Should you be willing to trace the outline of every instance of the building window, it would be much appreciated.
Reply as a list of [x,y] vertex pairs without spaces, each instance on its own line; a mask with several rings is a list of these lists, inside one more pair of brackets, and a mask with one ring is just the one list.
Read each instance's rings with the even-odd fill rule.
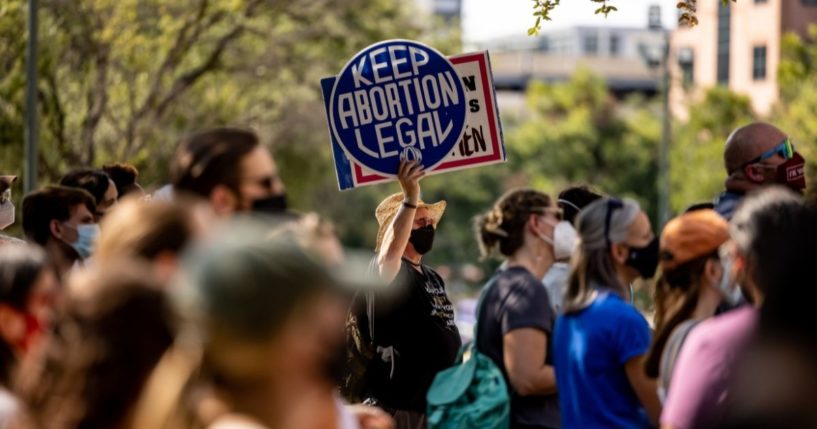
[[767,49],[765,45],[763,46],[757,46],[753,47],[753,63],[752,74],[754,80],[765,80],[766,78],[767,69],[766,65],[767,61]]
[[754,3],[757,4],[763,4],[767,3],[767,0],[754,0]]
[[550,39],[546,36],[544,36],[540,38],[539,43],[539,51],[546,53],[550,52],[552,48]]
[[609,48],[610,56],[620,56],[621,45],[620,36],[616,34],[611,34],[609,42]]
[[584,53],[587,55],[596,55],[598,52],[598,36],[594,34],[590,35],[585,35],[583,39],[584,47]]
[[717,43],[717,81],[719,84],[728,85],[729,81],[730,44],[731,22],[731,13],[730,2],[718,2],[718,20]]
[[678,64],[682,74],[682,83],[685,88],[691,87],[694,82],[694,51],[690,48],[680,48],[678,54]]
[[801,0],[802,4],[806,6],[817,6],[817,0]]

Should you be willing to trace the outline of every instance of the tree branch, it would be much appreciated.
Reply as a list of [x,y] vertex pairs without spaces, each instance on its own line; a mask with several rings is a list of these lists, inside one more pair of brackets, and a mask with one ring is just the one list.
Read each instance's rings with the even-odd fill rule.
[[96,52],[95,71],[95,79],[93,85],[90,86],[86,95],[88,105],[88,109],[82,123],[80,140],[86,144],[86,148],[85,164],[90,166],[94,164],[96,154],[95,133],[103,114],[107,107],[108,101],[108,89],[107,85],[108,67],[108,47],[98,47]]

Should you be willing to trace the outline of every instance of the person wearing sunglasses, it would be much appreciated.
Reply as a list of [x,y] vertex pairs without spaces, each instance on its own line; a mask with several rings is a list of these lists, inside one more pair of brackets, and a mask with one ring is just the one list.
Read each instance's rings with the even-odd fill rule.
[[805,160],[797,151],[789,136],[771,124],[757,122],[738,128],[728,137],[724,153],[724,162],[728,176],[725,182],[725,191],[715,199],[715,210],[729,220],[746,193],[764,186],[775,184],[783,185],[800,194],[806,188],[805,169]]
[[171,165],[171,179],[174,193],[187,194],[206,199],[211,205],[217,215],[226,217],[241,212],[262,212],[270,214],[283,214],[287,209],[287,204],[284,184],[278,174],[277,166],[267,148],[261,144],[254,132],[231,128],[218,128],[197,133],[183,140],[177,150]]
[[510,391],[511,403],[511,428],[561,428],[559,403],[551,349],[555,313],[546,288],[542,287],[541,279],[556,260],[555,242],[557,229],[562,219],[562,211],[553,199],[541,192],[529,188],[509,192],[499,199],[491,210],[477,219],[477,237],[483,256],[487,257],[498,251],[506,261],[484,288],[482,302],[478,310],[476,348],[492,360],[503,373]]
[[654,234],[648,217],[635,201],[627,199],[603,198],[584,208],[578,218],[577,229],[580,239],[563,304],[564,314],[558,317],[555,328],[553,350],[557,385],[559,390],[563,428],[635,428],[648,427],[657,422],[661,407],[654,380],[647,377],[643,363],[651,344],[650,328],[644,317],[632,304],[630,284],[639,278],[649,279],[654,276],[658,262],[658,239]]

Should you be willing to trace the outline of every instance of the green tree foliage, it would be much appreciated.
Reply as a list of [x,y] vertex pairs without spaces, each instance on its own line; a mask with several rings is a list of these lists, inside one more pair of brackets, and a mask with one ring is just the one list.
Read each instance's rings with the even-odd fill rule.
[[[560,5],[560,0],[533,0],[533,15],[535,19],[534,24],[528,31],[529,36],[538,34],[542,27],[543,21],[552,21],[550,13]],[[698,25],[698,19],[696,15],[697,9],[697,0],[672,0],[679,12],[678,23],[681,25],[692,27]],[[589,0],[588,8],[592,7],[595,15],[602,14],[606,17],[611,13],[619,10],[615,5],[615,0]],[[730,0],[721,0],[725,4],[729,2]],[[733,2],[738,0],[731,0]]]
[[[140,167],[147,182],[166,179],[166,164],[180,136],[194,129],[229,124],[254,127],[285,152],[292,146],[293,157],[314,151],[318,141],[325,146],[323,115],[317,82],[322,77],[336,73],[353,53],[372,42],[393,37],[419,37],[424,24],[400,3],[387,0],[352,0],[341,2],[310,0],[294,2],[258,0],[198,0],[179,2],[167,0],[42,0],[40,9],[39,92],[41,127],[40,168],[45,181],[54,180],[70,168],[126,159]],[[4,172],[20,173],[24,104],[25,1],[11,1],[0,4],[0,59],[4,72],[0,77],[0,140]],[[292,161],[308,180],[327,165],[302,156],[300,163]],[[292,187],[302,187],[294,180]]]
[[737,127],[752,121],[753,115],[749,97],[736,94],[723,87],[714,87],[706,92],[703,99],[689,107],[690,117],[686,123],[676,123],[670,151],[671,209],[676,213],[682,212],[686,207],[699,202],[710,201],[723,190],[725,175],[723,160],[723,150],[726,137]]
[[812,198],[817,197],[817,128],[817,80],[817,24],[809,27],[808,38],[804,39],[794,34],[788,34],[783,37],[782,44],[781,61],[778,72],[778,82],[780,86],[780,101],[773,114],[773,122],[791,136],[798,150],[807,159],[807,172],[808,192]]
[[507,142],[512,171],[527,176],[522,179],[537,187],[555,192],[572,183],[590,183],[611,194],[637,198],[649,213],[654,213],[656,199],[657,149],[660,133],[659,111],[638,98],[624,103],[617,102],[609,93],[603,80],[585,70],[578,70],[568,82],[550,84],[538,82],[530,83],[526,96],[530,113],[515,130],[509,132]]

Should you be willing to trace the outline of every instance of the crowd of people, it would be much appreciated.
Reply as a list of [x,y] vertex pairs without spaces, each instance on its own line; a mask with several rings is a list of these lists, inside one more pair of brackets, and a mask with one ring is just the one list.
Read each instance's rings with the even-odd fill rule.
[[[0,428],[161,428],[402,429],[470,427],[533,428],[817,428],[817,322],[811,312],[810,264],[817,260],[817,205],[805,200],[805,162],[785,133],[768,123],[752,123],[725,137],[726,190],[711,203],[696,204],[658,229],[635,200],[606,195],[601,184],[573,186],[553,197],[536,189],[511,189],[474,218],[475,241],[484,256],[503,260],[481,290],[472,342],[463,344],[445,281],[426,261],[446,209],[446,201],[426,202],[421,199],[422,166],[413,161],[402,161],[397,177],[402,192],[388,196],[373,210],[378,229],[373,254],[361,259],[344,248],[329,219],[288,209],[285,187],[273,157],[252,131],[227,128],[205,130],[182,139],[170,165],[170,184],[151,193],[138,183],[138,170],[126,163],[79,169],[21,199],[23,239],[0,236]],[[0,230],[17,222],[11,196],[17,178],[0,175]],[[654,279],[654,313],[635,308],[633,284]],[[470,389],[460,383],[490,376],[500,374],[493,386]]]

